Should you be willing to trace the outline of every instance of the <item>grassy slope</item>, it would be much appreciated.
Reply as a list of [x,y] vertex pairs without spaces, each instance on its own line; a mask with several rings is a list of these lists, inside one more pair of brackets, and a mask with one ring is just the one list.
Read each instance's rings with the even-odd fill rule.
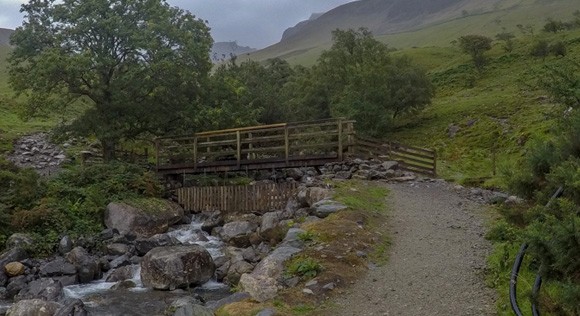
[[[535,39],[529,38],[519,39],[516,50],[510,54],[505,54],[498,43],[489,54],[491,61],[487,70],[479,76],[471,68],[469,58],[453,48],[429,48],[413,49],[396,53],[410,55],[419,63],[430,69],[430,75],[438,88],[433,105],[418,115],[401,122],[399,126],[389,137],[404,142],[438,149],[439,155],[444,161],[440,166],[439,171],[444,177],[454,179],[487,177],[492,175],[492,152],[497,151],[497,161],[498,169],[514,161],[523,151],[523,145],[530,135],[544,134],[550,131],[558,108],[545,97],[545,93],[534,87],[538,74],[546,65],[552,63],[558,59],[550,56],[544,60],[529,56],[529,49]],[[552,41],[562,39],[570,41],[580,38],[580,30],[564,34],[552,35],[540,35]],[[580,58],[580,44],[570,44],[567,58]],[[449,137],[447,130],[451,123],[461,129],[454,138]]]
[[[545,22],[546,18],[569,19],[573,11],[580,9],[580,5],[577,0],[502,0],[498,6],[494,6],[480,0],[470,2],[465,8],[470,15],[463,17],[458,17],[456,12],[442,13],[438,21],[410,31],[378,36],[377,38],[393,47],[403,49],[413,47],[450,46],[450,42],[462,35],[471,34],[479,34],[493,36],[504,28],[508,31],[516,32],[518,24],[533,26],[537,33]],[[243,57],[258,60],[265,60],[275,57],[284,58],[293,64],[312,65],[323,50],[329,48],[331,44],[327,36],[316,33],[311,36],[315,38],[309,38],[310,34],[305,34],[303,40],[286,43],[282,42]]]

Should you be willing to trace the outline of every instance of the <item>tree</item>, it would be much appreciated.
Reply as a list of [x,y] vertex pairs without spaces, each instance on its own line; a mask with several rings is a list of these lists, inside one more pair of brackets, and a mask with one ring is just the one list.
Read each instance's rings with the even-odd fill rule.
[[484,54],[487,51],[491,49],[492,39],[488,37],[480,35],[467,35],[459,38],[459,45],[463,52],[470,55],[474,64],[478,71],[482,71],[487,63],[487,59]]
[[548,18],[546,23],[544,26],[544,30],[545,32],[549,32],[556,33],[565,29],[566,27],[565,23],[564,23],[561,21],[557,21],[550,18]]
[[42,111],[65,110],[72,104],[82,101],[88,104],[88,109],[63,129],[83,136],[94,135],[100,141],[105,159],[113,159],[115,148],[121,141],[134,138],[145,133],[160,134],[192,123],[185,120],[200,107],[198,100],[212,66],[209,57],[212,40],[206,23],[188,12],[170,6],[163,0],[65,0],[57,2],[53,0],[32,0],[27,4],[22,5],[21,11],[25,13],[25,22],[15,31],[11,42],[15,47],[10,57],[10,84],[17,94],[27,96],[26,107],[30,116]]
[[433,93],[433,88],[426,75],[424,70],[413,65],[409,59],[403,58],[390,58],[388,46],[374,39],[369,31],[364,28],[357,31],[351,30],[344,31],[338,30],[333,32],[334,43],[330,49],[322,53],[318,65],[312,70],[322,95],[326,96],[331,112],[335,116],[344,116],[356,119],[359,128],[368,134],[375,136],[380,135],[392,127],[394,120],[405,114],[414,112],[421,109],[430,104]]
[[515,36],[513,33],[505,31],[505,29],[500,33],[496,34],[496,39],[504,42],[504,47],[503,47],[505,52],[508,53],[512,52],[514,48],[514,43],[513,38],[514,40]]

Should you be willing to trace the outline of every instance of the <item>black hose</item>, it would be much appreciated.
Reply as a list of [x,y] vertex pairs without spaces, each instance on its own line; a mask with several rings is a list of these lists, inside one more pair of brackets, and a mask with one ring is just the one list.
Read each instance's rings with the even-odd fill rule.
[[540,316],[540,313],[536,303],[537,303],[537,298],[539,297],[539,293],[541,286],[542,282],[542,278],[540,274],[538,273],[535,280],[532,292],[533,298],[531,307],[533,316]]
[[517,255],[512,269],[510,281],[509,296],[510,294],[510,302],[512,309],[516,316],[523,316],[523,315],[518,305],[517,300],[517,280],[520,268],[526,251],[528,247],[528,243],[523,243]]

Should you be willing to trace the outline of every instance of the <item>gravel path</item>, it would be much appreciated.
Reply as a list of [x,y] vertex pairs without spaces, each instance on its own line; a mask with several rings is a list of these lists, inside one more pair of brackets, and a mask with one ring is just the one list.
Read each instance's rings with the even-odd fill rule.
[[389,259],[385,265],[371,270],[365,277],[350,288],[347,293],[335,299],[333,311],[328,315],[494,315],[494,292],[485,286],[483,273],[490,245],[484,238],[484,211],[481,206],[457,194],[451,185],[441,182],[421,182],[419,183],[389,184],[391,211],[389,226],[392,242]]

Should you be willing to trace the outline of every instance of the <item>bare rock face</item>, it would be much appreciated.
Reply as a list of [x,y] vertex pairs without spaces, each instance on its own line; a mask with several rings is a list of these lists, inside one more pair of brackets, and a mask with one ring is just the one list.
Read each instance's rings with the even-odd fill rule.
[[259,302],[264,302],[271,299],[275,298],[277,294],[277,283],[275,279],[266,276],[249,274],[243,274],[241,278],[239,283],[244,290],[250,294],[253,299]]
[[6,315],[11,316],[28,316],[32,315],[37,316],[51,316],[55,315],[58,309],[61,308],[61,305],[55,302],[46,301],[39,299],[34,299],[32,300],[22,300],[17,302],[9,308]]
[[117,229],[122,234],[132,234],[141,237],[147,238],[157,234],[165,233],[171,225],[178,223],[182,218],[184,214],[183,208],[177,204],[167,200],[155,199],[144,199],[131,204],[120,202],[113,202],[108,205],[105,214],[105,225],[109,228]]
[[203,284],[210,280],[215,271],[215,265],[208,251],[204,248],[198,245],[190,245],[186,246],[175,246],[154,248],[145,255],[141,264],[141,278],[144,286],[160,290],[173,290],[179,288],[186,288],[190,286],[195,286]]

